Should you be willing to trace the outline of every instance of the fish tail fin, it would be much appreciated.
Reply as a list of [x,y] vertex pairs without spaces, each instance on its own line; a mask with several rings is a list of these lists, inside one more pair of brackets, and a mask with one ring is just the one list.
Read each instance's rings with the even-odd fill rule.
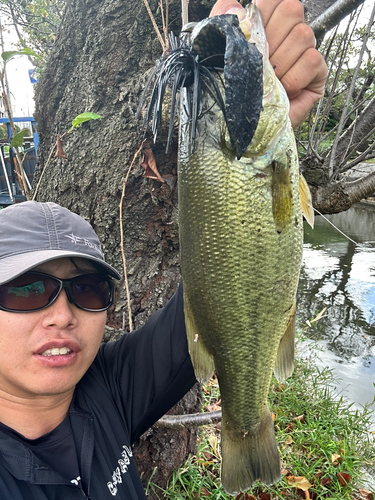
[[268,407],[257,429],[253,432],[249,432],[245,431],[240,433],[231,429],[230,424],[226,421],[225,410],[223,410],[221,447],[222,453],[222,471],[221,478],[223,487],[226,492],[231,495],[237,495],[241,492],[247,491],[257,479],[268,485],[275,483],[281,477],[280,460],[274,433],[274,425]]
[[184,308],[186,331],[187,335],[189,352],[192,362],[196,378],[202,383],[208,381],[214,370],[214,365],[213,356],[208,351],[198,333],[191,308],[186,294],[184,292]]
[[280,341],[274,368],[274,375],[279,382],[282,382],[292,375],[294,368],[295,325],[296,311],[296,301],[294,301],[291,311],[288,324],[284,334]]

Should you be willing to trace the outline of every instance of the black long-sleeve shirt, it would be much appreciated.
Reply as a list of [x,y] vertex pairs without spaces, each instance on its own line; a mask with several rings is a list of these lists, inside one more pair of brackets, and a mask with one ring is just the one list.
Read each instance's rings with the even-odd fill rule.
[[[123,336],[120,340],[102,345],[92,365],[76,387],[66,421],[49,434],[31,442],[5,426],[0,424],[0,500],[80,500],[84,499],[103,500],[115,498],[119,500],[139,500],[145,497],[130,445],[135,441],[188,391],[196,381],[188,352],[183,312],[182,289],[181,285],[178,291],[166,307],[156,312],[141,329]],[[79,477],[68,478],[52,466],[61,447],[61,460],[67,461],[67,467],[74,471],[77,465]],[[52,452],[53,459],[47,458]]]

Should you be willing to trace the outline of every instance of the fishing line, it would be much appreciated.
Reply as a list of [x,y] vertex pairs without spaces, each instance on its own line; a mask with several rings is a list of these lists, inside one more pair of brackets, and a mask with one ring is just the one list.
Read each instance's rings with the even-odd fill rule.
[[336,226],[326,217],[321,213],[314,207],[310,204],[309,205],[310,207],[322,217],[333,227],[346,238],[357,246],[360,246],[360,244],[355,241],[348,236]]

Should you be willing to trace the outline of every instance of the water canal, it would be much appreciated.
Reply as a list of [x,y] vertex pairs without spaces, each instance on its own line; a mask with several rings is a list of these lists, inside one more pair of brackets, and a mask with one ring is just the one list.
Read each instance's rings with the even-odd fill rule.
[[[298,293],[297,319],[299,328],[304,330],[304,335],[319,346],[317,365],[330,367],[341,381],[337,386],[336,391],[347,399],[361,405],[373,401],[375,393],[375,211],[371,207],[355,206],[346,212],[329,216],[329,220],[355,241],[357,245],[345,238],[321,217],[317,217],[313,231],[307,224],[305,230],[304,254]],[[326,307],[327,308],[322,318],[309,326],[305,321],[310,321]],[[302,342],[299,347],[300,352],[304,347]]]

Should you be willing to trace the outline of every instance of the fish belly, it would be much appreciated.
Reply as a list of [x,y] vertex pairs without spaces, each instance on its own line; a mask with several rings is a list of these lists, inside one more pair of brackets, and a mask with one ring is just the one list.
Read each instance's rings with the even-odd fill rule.
[[262,158],[253,157],[237,160],[215,137],[220,137],[220,131],[210,134],[211,122],[200,120],[194,155],[190,155],[182,132],[180,141],[179,176],[179,204],[181,268],[184,282],[184,304],[190,351],[197,377],[202,380],[210,376],[214,365],[220,385],[223,415],[222,426],[222,483],[227,492],[233,494],[247,490],[255,480],[260,479],[269,485],[280,477],[280,468],[272,421],[267,404],[267,397],[278,348],[288,324],[294,304],[301,261],[303,230],[298,188],[298,167],[294,139],[291,129],[278,142],[272,154]]

